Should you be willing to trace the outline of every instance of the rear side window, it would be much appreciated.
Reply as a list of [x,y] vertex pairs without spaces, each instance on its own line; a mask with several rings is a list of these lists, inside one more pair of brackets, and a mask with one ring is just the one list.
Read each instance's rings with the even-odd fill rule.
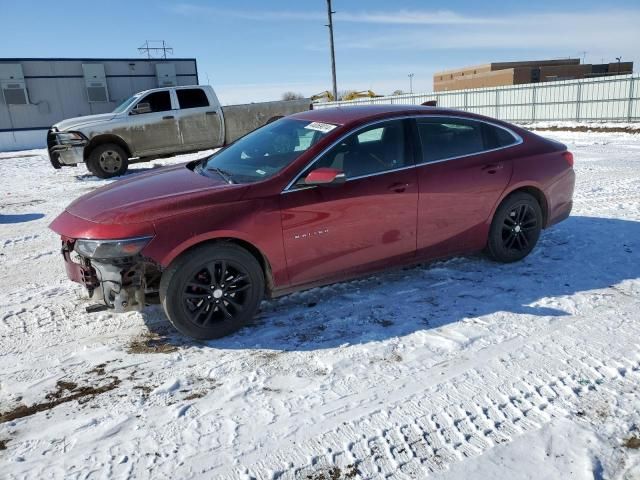
[[170,95],[169,91],[160,91],[151,93],[142,98],[139,103],[148,103],[150,106],[152,112],[160,112],[167,111],[171,110],[171,102]]
[[488,150],[513,144],[517,141],[510,133],[503,129],[485,123],[466,119],[452,118],[436,118],[432,119],[418,119],[417,124],[423,156],[423,162],[432,162],[452,158],[476,154]]
[[179,89],[175,91],[177,95],[180,109],[185,109],[203,107],[208,107],[209,103],[208,99],[205,93],[202,89],[197,88],[195,89]]
[[511,133],[504,129],[493,125],[486,124],[484,125],[486,136],[486,145],[489,149],[505,147],[516,143],[517,141],[515,137]]

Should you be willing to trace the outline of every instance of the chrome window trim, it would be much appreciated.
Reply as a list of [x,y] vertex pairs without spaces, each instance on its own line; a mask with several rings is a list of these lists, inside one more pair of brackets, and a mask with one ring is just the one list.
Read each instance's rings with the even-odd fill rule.
[[346,133],[333,142],[322,151],[303,168],[287,185],[280,194],[283,194],[305,190],[318,187],[316,185],[304,186],[296,188],[292,188],[306,170],[314,164],[320,159],[330,150],[347,137],[371,126],[388,121],[410,119],[455,119],[468,120],[486,124],[505,130],[512,136],[515,141],[514,143],[504,146],[468,154],[440,159],[436,160],[417,163],[411,165],[398,168],[350,178],[347,178],[346,182],[409,169],[434,164],[440,163],[481,154],[493,152],[517,146],[523,143],[523,138],[512,130],[507,127],[485,120],[456,115],[448,115],[444,114],[432,115],[414,115],[416,114],[375,120]]

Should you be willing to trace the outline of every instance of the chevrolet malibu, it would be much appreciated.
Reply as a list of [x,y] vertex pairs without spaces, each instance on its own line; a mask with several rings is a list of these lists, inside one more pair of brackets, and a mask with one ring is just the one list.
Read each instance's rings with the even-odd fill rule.
[[396,266],[482,251],[498,262],[518,262],[532,251],[542,230],[570,216],[574,184],[573,157],[565,146],[504,122],[469,113],[430,107],[378,105],[314,110],[295,114],[261,127],[214,154],[199,160],[135,175],[89,193],[70,204],[50,227],[62,237],[62,252],[69,278],[86,286],[90,297],[116,312],[138,309],[158,298],[172,324],[182,333],[201,340],[225,336],[248,323],[258,310],[261,299],[347,279]]

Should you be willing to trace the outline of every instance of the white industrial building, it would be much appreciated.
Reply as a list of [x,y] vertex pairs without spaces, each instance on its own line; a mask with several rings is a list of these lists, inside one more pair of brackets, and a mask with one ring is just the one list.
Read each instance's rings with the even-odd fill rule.
[[110,112],[121,102],[137,92],[147,89],[165,86],[199,84],[196,59],[111,59],[89,58],[0,58],[0,151],[44,147],[46,143],[46,134],[51,125],[64,119],[85,115]]

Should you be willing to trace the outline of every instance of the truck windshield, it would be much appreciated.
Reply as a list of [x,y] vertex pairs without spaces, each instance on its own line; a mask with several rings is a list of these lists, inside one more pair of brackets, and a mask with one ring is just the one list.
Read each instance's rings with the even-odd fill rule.
[[229,146],[216,153],[200,165],[198,170],[205,175],[216,174],[233,183],[251,183],[266,179],[276,174],[294,161],[302,154],[337,126],[331,124],[284,118],[264,126],[248,134]]
[[135,96],[130,97],[122,102],[119,106],[114,109],[112,113],[121,113],[125,111],[128,107],[138,99],[140,95],[133,95]]

